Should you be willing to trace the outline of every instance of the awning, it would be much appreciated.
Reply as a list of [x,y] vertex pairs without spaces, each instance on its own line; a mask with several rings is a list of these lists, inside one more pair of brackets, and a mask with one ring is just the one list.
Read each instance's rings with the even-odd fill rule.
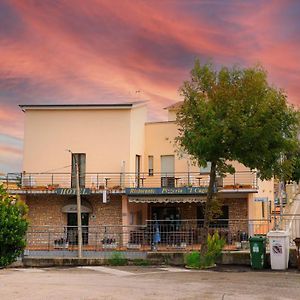
[[137,197],[128,197],[129,201],[129,202],[138,203],[202,203],[206,201],[206,197],[204,196],[172,196],[164,197],[160,196],[154,197],[139,197],[135,196]]
[[[77,204],[76,200],[70,200],[70,202],[62,208],[62,212],[65,213],[76,213],[77,211]],[[81,212],[84,213],[92,213],[92,208],[91,204],[87,201],[85,200],[81,200]]]

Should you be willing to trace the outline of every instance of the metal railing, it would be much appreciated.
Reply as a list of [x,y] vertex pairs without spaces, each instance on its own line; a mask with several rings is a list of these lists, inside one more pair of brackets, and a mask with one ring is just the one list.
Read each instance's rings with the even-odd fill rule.
[[[88,188],[95,191],[104,189],[121,190],[125,188],[132,188],[143,187],[147,188],[162,187],[176,188],[183,187],[207,187],[209,182],[209,175],[196,172],[155,173],[150,174],[142,172],[140,173],[88,173],[80,174],[81,187]],[[9,173],[0,178],[0,182],[8,189],[13,190],[29,190],[52,191],[58,188],[70,188],[75,187],[74,178],[71,173]],[[227,176],[217,178],[217,185],[219,189],[257,189],[257,181],[256,172],[248,171],[225,175]]]
[[[129,226],[115,225],[89,226],[82,226],[83,244],[83,251],[104,251],[119,250],[128,251],[132,250],[145,251],[156,250],[160,251],[189,250],[199,250],[201,246],[203,233],[203,220],[197,219],[193,220],[149,220],[143,225],[133,225]],[[27,251],[57,251],[62,250],[69,251],[73,251],[77,250],[78,237],[77,226],[30,226],[27,233]],[[240,247],[242,242],[247,241],[249,236],[260,234],[266,234],[273,226],[272,221],[266,219],[260,220],[256,220],[219,219],[211,222],[209,232],[212,234],[217,231],[225,240],[227,249],[236,249]]]
[[289,235],[290,245],[294,245],[294,239],[298,237],[299,239],[300,235],[300,214],[283,214],[280,216],[274,216],[275,220],[275,225],[279,225],[275,227],[277,227],[282,230],[288,231]]

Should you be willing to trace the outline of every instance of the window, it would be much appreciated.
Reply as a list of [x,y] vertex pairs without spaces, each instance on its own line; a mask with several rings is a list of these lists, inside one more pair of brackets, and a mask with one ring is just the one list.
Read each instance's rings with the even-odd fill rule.
[[[229,213],[229,209],[228,205],[223,205],[221,208],[222,213],[212,221],[210,223],[210,227],[212,227],[227,228],[228,226]],[[202,227],[204,222],[204,210],[205,206],[203,205],[201,205],[197,207],[197,223],[198,227]]]
[[175,168],[175,159],[174,155],[162,155],[161,158],[161,186],[164,187],[175,187],[175,178],[174,174]]
[[153,162],[154,158],[151,154],[151,156],[148,156],[148,174],[149,176],[153,176],[154,175],[153,168]]

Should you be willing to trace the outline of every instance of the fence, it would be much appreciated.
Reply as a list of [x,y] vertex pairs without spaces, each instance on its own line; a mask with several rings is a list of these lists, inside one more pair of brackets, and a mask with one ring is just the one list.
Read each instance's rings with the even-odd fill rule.
[[[188,250],[199,250],[202,242],[203,226],[203,220],[148,220],[145,225],[120,226],[114,225],[92,226],[82,226],[83,251],[99,251],[124,250],[129,251],[133,250],[143,251],[147,251],[155,249],[159,251]],[[27,251],[41,251],[65,250],[72,251],[77,249],[78,237],[76,226],[31,226],[27,233]],[[212,234],[217,231],[225,240],[228,249],[235,249],[242,242],[248,240],[248,236],[258,234],[265,234],[274,226],[270,220],[247,220],[219,219],[211,222],[209,232]]]
[[284,215],[276,217],[277,218],[276,222],[278,225],[277,227],[280,229],[285,230],[289,232],[290,244],[293,245],[294,245],[294,239],[298,237],[300,237],[300,215],[298,214],[293,214],[295,215],[289,214],[284,214]]

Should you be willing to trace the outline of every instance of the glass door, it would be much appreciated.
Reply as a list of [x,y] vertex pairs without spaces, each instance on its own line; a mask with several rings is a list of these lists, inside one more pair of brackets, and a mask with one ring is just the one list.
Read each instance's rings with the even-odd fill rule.
[[174,176],[175,168],[175,159],[174,155],[162,155],[161,158],[161,187],[175,187],[175,174]]
[[[77,213],[68,213],[67,216],[67,238],[70,245],[77,245],[78,243],[78,239],[77,220]],[[82,213],[81,215],[82,229],[82,241],[83,245],[89,244],[88,243],[88,233],[89,217],[89,213]]]

